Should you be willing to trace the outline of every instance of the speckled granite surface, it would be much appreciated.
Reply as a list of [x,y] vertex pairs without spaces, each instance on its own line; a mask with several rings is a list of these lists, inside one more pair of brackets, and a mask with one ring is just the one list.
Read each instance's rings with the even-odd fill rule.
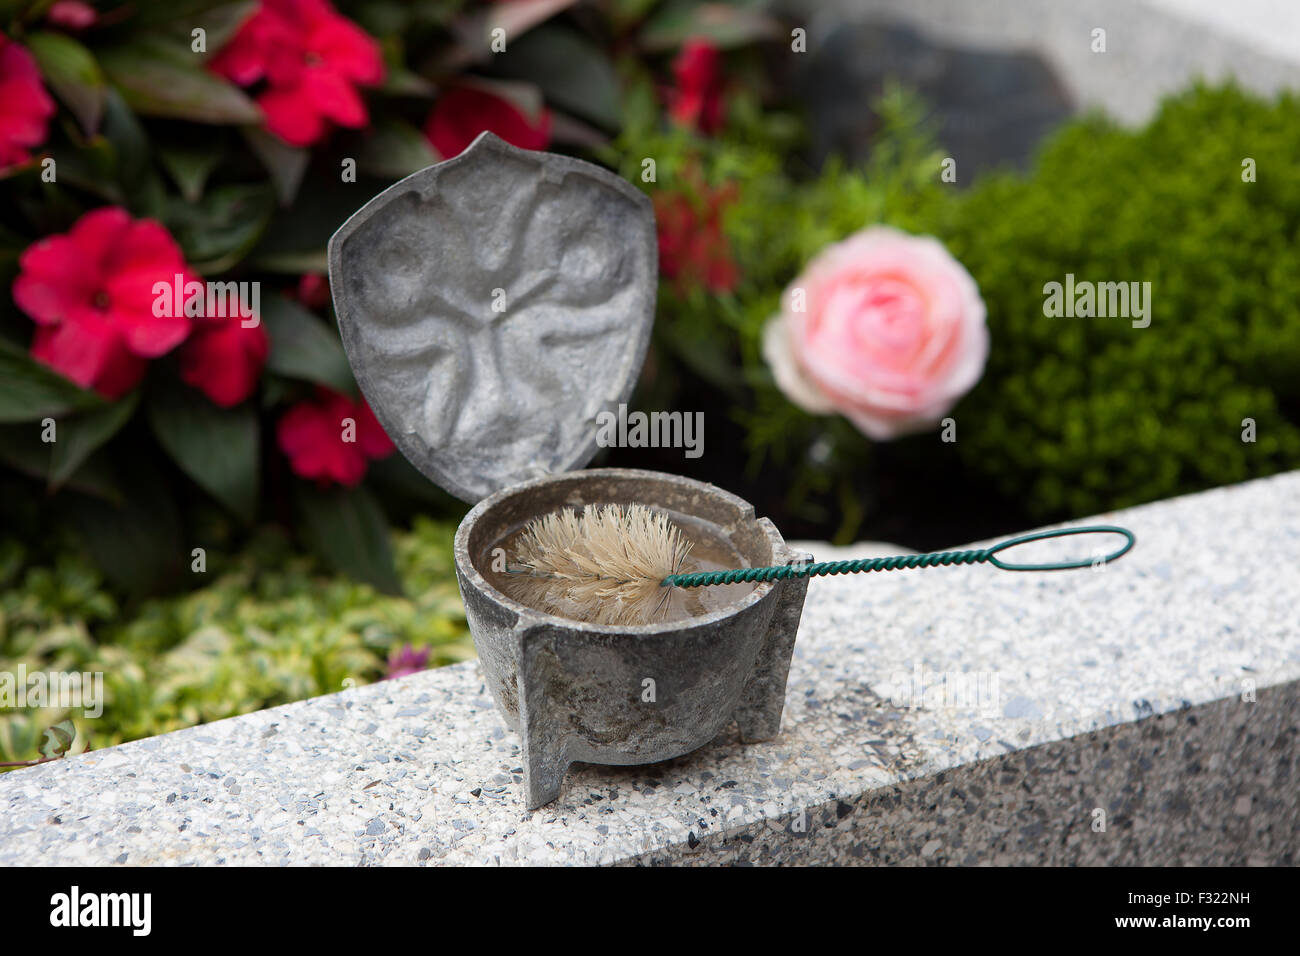
[[967,567],[813,581],[796,649],[782,735],[771,743],[740,747],[731,731],[690,756],[646,768],[576,767],[559,802],[529,814],[521,804],[518,741],[495,712],[475,663],[433,671],[0,776],[0,864],[124,863],[553,864],[808,862],[957,863],[1296,863],[1300,838],[1300,472],[1098,517],[1133,528],[1140,542],[1134,553],[1104,570],[1034,575]]

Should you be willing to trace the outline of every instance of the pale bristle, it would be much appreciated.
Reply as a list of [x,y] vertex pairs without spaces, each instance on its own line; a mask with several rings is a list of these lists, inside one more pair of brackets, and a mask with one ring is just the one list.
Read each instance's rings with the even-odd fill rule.
[[668,516],[641,505],[586,505],[581,513],[565,509],[530,521],[518,538],[511,572],[501,581],[505,590],[521,602],[547,612],[594,623],[625,626],[650,623],[663,615],[671,589],[659,585],[666,576],[679,572],[692,546]]

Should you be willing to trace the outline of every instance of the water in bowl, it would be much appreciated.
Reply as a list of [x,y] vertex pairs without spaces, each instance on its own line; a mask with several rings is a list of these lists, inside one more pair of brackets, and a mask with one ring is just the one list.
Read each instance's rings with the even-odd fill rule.
[[[702,519],[666,509],[655,509],[669,516],[693,547],[680,571],[684,573],[747,567],[751,566],[718,527]],[[714,612],[738,603],[756,587],[752,582],[693,588],[670,588],[663,606],[648,623],[656,624],[685,620]],[[496,569],[501,563],[492,559],[503,548],[507,567],[516,566],[517,542],[524,529],[520,526],[490,545],[478,569],[492,585],[516,601],[533,606],[528,591],[520,586],[519,576]],[[574,620],[583,620],[582,614],[575,608],[566,608],[561,600],[556,608],[536,607],[537,610],[559,613]]]

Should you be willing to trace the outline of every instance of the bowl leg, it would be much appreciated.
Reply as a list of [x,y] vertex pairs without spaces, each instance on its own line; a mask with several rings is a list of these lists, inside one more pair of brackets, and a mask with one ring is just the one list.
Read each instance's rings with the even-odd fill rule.
[[523,752],[524,780],[525,784],[527,809],[531,811],[539,808],[556,800],[561,794],[564,777],[571,762],[561,754],[538,753],[536,748],[531,747],[526,744]]
[[546,690],[549,673],[555,662],[555,636],[547,626],[538,626],[520,633],[518,685],[520,733],[523,740],[522,761],[527,809],[533,810],[552,802],[560,796],[565,775],[572,762],[568,754],[568,737],[552,715],[553,703],[548,703]]
[[[808,585],[807,577],[785,579],[775,584],[779,592],[770,625],[743,693],[741,702],[734,713],[742,742],[752,743],[770,740],[778,735],[782,717],[788,673]],[[811,561],[811,555],[791,555],[785,563],[793,565]]]

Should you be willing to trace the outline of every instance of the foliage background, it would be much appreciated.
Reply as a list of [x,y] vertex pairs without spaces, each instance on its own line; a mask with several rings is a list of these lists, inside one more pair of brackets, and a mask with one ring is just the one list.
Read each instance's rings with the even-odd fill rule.
[[[849,541],[864,534],[930,550],[1300,467],[1300,184],[1286,172],[1300,147],[1300,101],[1292,94],[1266,100],[1230,86],[1196,87],[1168,100],[1147,128],[1127,131],[1094,114],[1069,123],[1047,141],[1029,174],[993,174],[962,190],[938,180],[944,152],[928,135],[925,105],[896,88],[875,105],[881,129],[865,168],[799,169],[782,144],[755,151],[762,133],[715,140],[689,153],[711,182],[744,181],[723,217],[741,278],[734,291],[722,294],[664,284],[656,333],[657,355],[641,401],[646,407],[731,408],[731,446],[705,456],[697,475],[744,491],[763,513],[780,515],[785,534]],[[784,288],[818,249],[878,220],[940,238],[975,277],[988,309],[992,348],[982,380],[953,410],[958,440],[946,445],[935,431],[883,444],[872,444],[839,416],[812,416],[793,406],[776,388],[760,356],[761,332]],[[1069,274],[1082,281],[1150,281],[1153,304],[1151,327],[1137,330],[1124,318],[1048,318],[1043,314],[1044,284]],[[626,143],[652,141],[654,151],[673,153],[672,141],[639,129]],[[1243,182],[1243,156],[1256,160],[1257,181]],[[679,457],[660,456],[660,467],[692,467]],[[1242,441],[1246,419],[1255,422],[1256,441]],[[719,474],[718,458],[736,466]]]

